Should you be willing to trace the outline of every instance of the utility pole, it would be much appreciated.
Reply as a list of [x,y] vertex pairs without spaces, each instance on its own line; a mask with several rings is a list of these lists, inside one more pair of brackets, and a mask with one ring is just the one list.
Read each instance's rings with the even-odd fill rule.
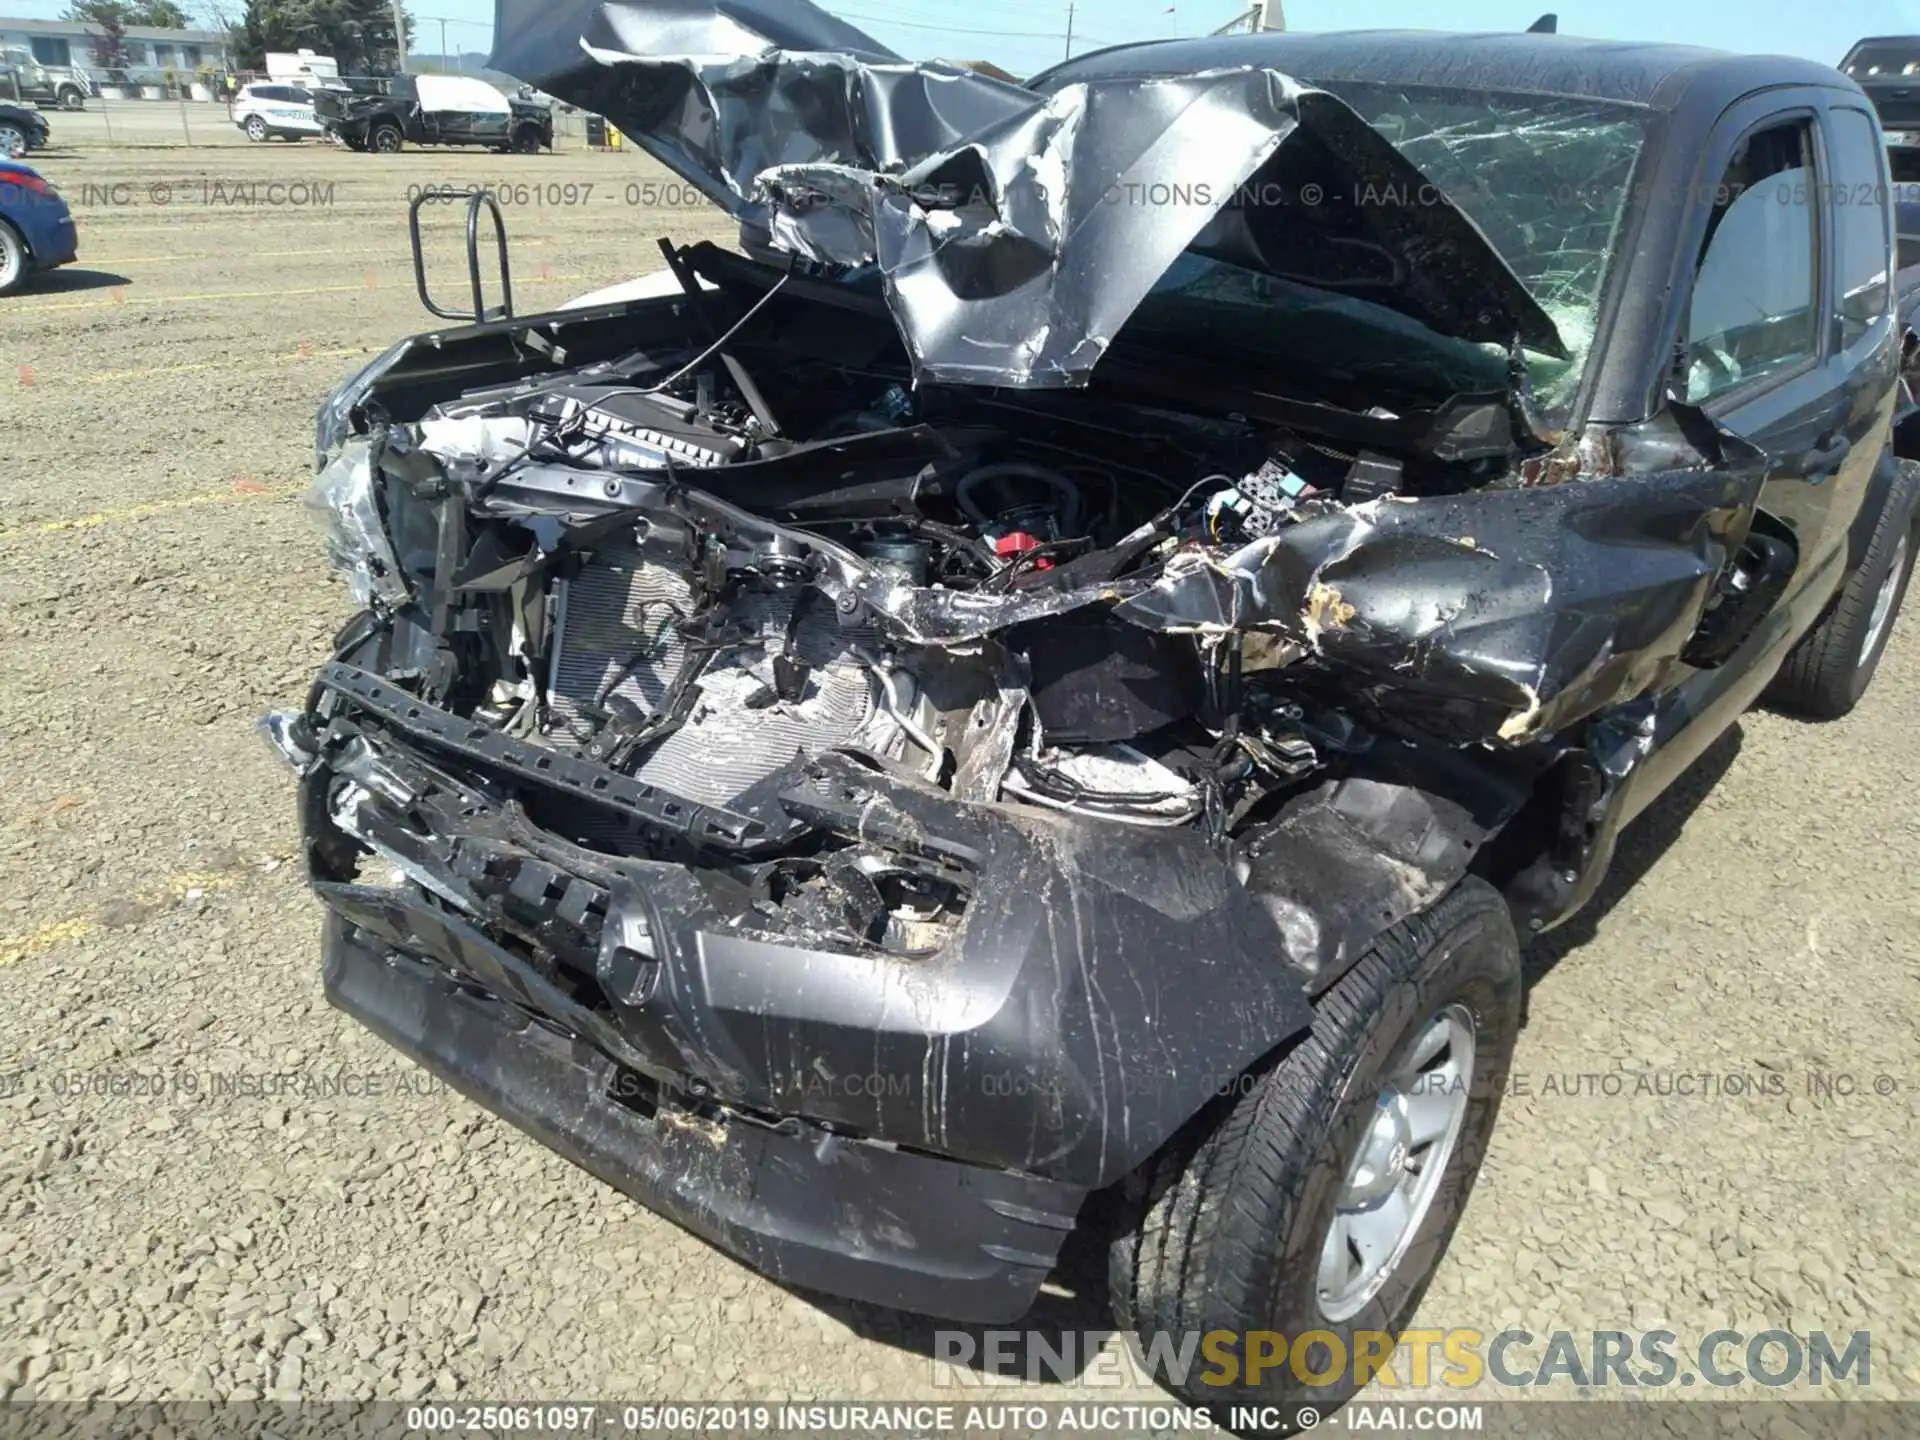
[[440,55],[442,66],[446,65],[448,56],[446,34],[446,19],[442,16],[438,22],[440,27],[441,47]]
[[1067,13],[1067,25],[1065,55],[1065,59],[1071,59],[1075,18],[1075,0],[1068,0]]
[[392,0],[392,10],[396,33],[396,63],[398,74],[410,74],[407,53],[407,40],[405,22],[401,0]]

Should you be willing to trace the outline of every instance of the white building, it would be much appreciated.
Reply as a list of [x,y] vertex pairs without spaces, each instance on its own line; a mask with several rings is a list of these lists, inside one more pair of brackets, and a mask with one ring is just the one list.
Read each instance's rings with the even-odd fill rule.
[[[125,80],[135,84],[163,84],[170,72],[179,84],[190,82],[204,66],[221,73],[231,68],[227,34],[221,32],[128,25],[123,39]],[[8,18],[0,15],[0,51],[26,50],[32,59],[49,70],[80,69],[97,82],[110,83],[108,67],[96,48],[101,33],[96,25],[81,21]]]

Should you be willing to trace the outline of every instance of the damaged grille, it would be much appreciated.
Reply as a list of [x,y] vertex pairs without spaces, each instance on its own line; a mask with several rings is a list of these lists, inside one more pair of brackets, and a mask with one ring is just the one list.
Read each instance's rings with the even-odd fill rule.
[[[726,641],[702,673],[687,722],[649,751],[633,772],[636,779],[709,804],[727,804],[804,752],[855,744],[897,758],[905,734],[882,706],[876,678],[860,656],[879,644],[873,626],[840,627],[831,604],[812,590],[743,593],[733,604],[723,633]],[[604,548],[578,576],[557,583],[558,631],[549,690],[557,737],[583,744],[611,711],[627,707],[647,718],[661,711],[690,652],[679,627],[699,609],[685,577],[646,560],[631,539]],[[784,657],[785,686],[774,664]]]

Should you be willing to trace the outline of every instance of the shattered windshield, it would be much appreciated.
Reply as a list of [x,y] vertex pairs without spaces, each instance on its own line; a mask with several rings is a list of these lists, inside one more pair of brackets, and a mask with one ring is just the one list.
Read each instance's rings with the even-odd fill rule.
[[[1312,80],[1350,105],[1471,218],[1555,323],[1571,355],[1565,359],[1527,352],[1537,403],[1548,418],[1565,415],[1594,342],[1600,296],[1645,137],[1645,111],[1635,106],[1577,99]],[[1307,356],[1321,377],[1377,385],[1419,397],[1505,389],[1506,358],[1497,347],[1446,337],[1357,293],[1339,293],[1190,252],[1164,276],[1134,320],[1135,335],[1204,326],[1212,337],[1287,365],[1291,356]],[[1361,194],[1319,198],[1347,204],[1405,203],[1405,197]]]

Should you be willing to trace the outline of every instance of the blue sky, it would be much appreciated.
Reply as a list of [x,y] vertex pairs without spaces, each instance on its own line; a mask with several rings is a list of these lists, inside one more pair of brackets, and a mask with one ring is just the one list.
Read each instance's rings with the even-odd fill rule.
[[[1444,9],[1414,0],[1286,0],[1287,26],[1299,30],[1373,28],[1524,29],[1543,9],[1556,8],[1565,34],[1701,44],[1754,52],[1789,53],[1833,63],[1862,35],[1920,33],[1920,0],[1638,0],[1460,0]],[[1068,0],[828,0],[827,6],[901,53],[912,57],[985,58],[1025,75],[1059,60],[1067,52]],[[1241,11],[1238,0],[1154,0],[1079,0],[1074,6],[1074,53],[1103,44],[1173,35],[1204,35]],[[485,50],[491,39],[492,0],[406,0],[417,21],[417,48],[438,52],[443,18],[448,50]],[[61,14],[66,0],[0,0],[0,13],[50,18]],[[189,13],[200,13],[195,0],[182,0]]]

